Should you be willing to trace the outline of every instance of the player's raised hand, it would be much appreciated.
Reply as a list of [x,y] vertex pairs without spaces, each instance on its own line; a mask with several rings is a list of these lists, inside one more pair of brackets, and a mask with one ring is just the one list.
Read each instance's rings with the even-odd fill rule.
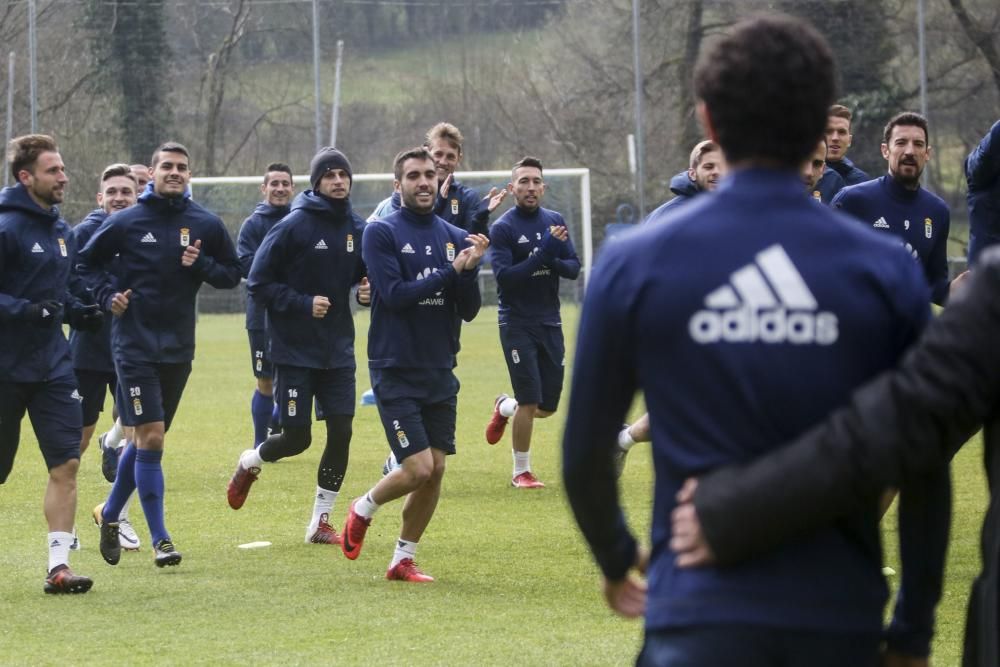
[[490,242],[488,236],[481,234],[473,234],[465,238],[472,245],[465,249],[470,251],[466,258],[465,270],[470,270],[476,267],[480,262],[485,254]]
[[189,267],[193,265],[200,255],[201,239],[195,240],[193,245],[187,246],[182,256],[181,260],[182,266]]
[[568,240],[569,236],[568,229],[563,225],[552,225],[549,230],[551,235],[552,236],[560,241],[564,242]]
[[318,295],[313,297],[312,314],[313,317],[319,319],[324,318],[330,308],[331,302],[327,297]]
[[454,176],[450,173],[442,183],[439,190],[440,197],[443,199],[447,198],[450,191],[451,184]]
[[123,292],[116,293],[113,297],[111,303],[111,311],[113,315],[120,317],[128,309],[132,293],[132,289],[127,289]]
[[498,191],[496,187],[492,187],[484,200],[487,201],[488,212],[491,213],[501,204],[509,192],[505,189],[501,189]]
[[371,303],[371,287],[367,277],[363,277],[359,284],[357,292],[357,299],[360,304],[367,305]]

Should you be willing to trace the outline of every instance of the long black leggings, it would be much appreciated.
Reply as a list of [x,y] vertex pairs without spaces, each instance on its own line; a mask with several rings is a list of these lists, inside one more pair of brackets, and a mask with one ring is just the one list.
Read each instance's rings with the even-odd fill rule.
[[[323,489],[338,492],[345,476],[348,463],[353,419],[353,415],[328,415],[326,419],[327,436],[326,445],[319,464],[317,475],[317,485]],[[259,447],[259,453],[264,461],[271,462],[297,455],[308,449],[311,443],[311,425],[287,425],[281,433],[269,436]]]

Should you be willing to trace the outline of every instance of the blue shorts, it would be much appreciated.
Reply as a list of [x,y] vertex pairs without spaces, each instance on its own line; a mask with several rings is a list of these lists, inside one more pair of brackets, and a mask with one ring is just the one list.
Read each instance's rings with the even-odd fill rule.
[[429,448],[439,449],[449,455],[455,453],[455,435],[459,381],[450,369],[394,369],[371,369],[370,374],[376,402],[390,448],[399,462],[411,455]]
[[531,405],[536,403],[542,411],[555,412],[558,408],[564,381],[564,367],[565,349],[561,327],[544,326],[504,325],[499,328],[501,341],[515,397],[519,404]]
[[247,331],[249,340],[253,372],[255,378],[262,378],[271,379],[273,375],[273,370],[270,355],[269,337],[265,329],[249,329]]
[[5,482],[12,468],[18,446],[22,419],[27,411],[48,470],[54,468],[70,460],[80,458],[80,443],[82,432],[82,418],[81,403],[75,375],[69,374],[43,382],[27,383],[0,383],[0,484]]
[[113,401],[116,397],[117,385],[117,377],[115,373],[111,372],[82,369],[74,369],[82,399],[83,426],[95,425],[104,407],[106,394],[110,391]]
[[127,426],[134,426],[161,421],[165,423],[165,430],[169,430],[191,371],[191,362],[173,363],[136,363],[120,361],[115,364],[119,381],[118,387],[117,404],[122,423]]
[[647,630],[642,649],[636,661],[637,667],[700,667],[704,665],[721,665],[738,664],[742,667],[769,667],[776,665],[791,667],[877,667],[879,663],[879,633],[842,633],[733,624]]
[[306,425],[311,423],[310,408],[315,398],[318,419],[323,419],[327,415],[354,415],[356,396],[355,368],[317,369],[278,364],[275,368],[275,387],[274,398],[280,409],[280,422],[283,426]]

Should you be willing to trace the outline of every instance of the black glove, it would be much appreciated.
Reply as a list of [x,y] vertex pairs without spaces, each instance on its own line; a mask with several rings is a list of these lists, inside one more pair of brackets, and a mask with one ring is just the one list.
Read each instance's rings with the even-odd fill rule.
[[96,332],[101,330],[104,319],[104,314],[96,303],[78,308],[72,318],[70,324],[75,329],[86,332]]
[[26,319],[37,326],[43,327],[48,326],[54,321],[61,322],[62,304],[54,300],[46,300],[44,301],[30,304],[26,310]]

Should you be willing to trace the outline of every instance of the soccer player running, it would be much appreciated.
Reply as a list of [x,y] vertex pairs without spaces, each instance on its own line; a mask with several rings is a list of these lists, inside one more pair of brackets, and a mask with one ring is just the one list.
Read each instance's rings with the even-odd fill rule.
[[[111,566],[120,561],[119,514],[128,496],[137,489],[154,547],[154,563],[159,567],[179,564],[182,558],[164,524],[165,487],[162,466],[165,433],[169,430],[191,370],[195,344],[196,295],[204,281],[217,288],[234,288],[240,283],[240,266],[230,237],[221,219],[190,199],[189,185],[191,172],[188,150],[180,143],[170,142],[159,145],[152,158],[152,186],[140,195],[136,205],[107,217],[80,253],[79,270],[93,288],[96,301],[115,315],[112,331],[112,348],[119,384],[117,402],[124,425],[134,427],[135,443],[125,447],[120,457],[115,482],[99,516],[101,554]],[[116,281],[106,274],[113,262]]]
[[27,135],[13,139],[8,146],[7,161],[16,185],[0,191],[0,385],[0,484],[5,483],[12,469],[19,442],[22,419],[27,411],[49,473],[43,506],[48,529],[48,566],[44,589],[46,593],[85,593],[92,587],[92,579],[72,573],[68,565],[77,499],[76,479],[79,466],[82,424],[80,402],[68,344],[62,329],[64,308],[75,326],[91,330],[99,329],[104,315],[95,307],[86,308],[68,292],[73,251],[69,225],[61,218],[57,204],[62,203],[68,178],[56,142],[48,135]]
[[[901,239],[907,249],[920,263],[931,289],[933,303],[941,305],[945,303],[951,288],[947,262],[947,243],[950,226],[950,212],[947,205],[941,198],[921,187],[920,178],[931,154],[927,119],[915,112],[904,112],[894,116],[885,126],[881,150],[888,167],[888,173],[877,179],[843,188],[830,204],[881,231],[891,233]],[[956,278],[956,285],[965,279],[964,275]]]
[[458,381],[454,374],[458,344],[457,317],[470,322],[478,312],[482,301],[477,281],[478,267],[489,243],[487,236],[467,233],[433,214],[438,180],[433,157],[423,146],[402,151],[394,160],[394,186],[401,195],[402,207],[395,213],[367,225],[364,232],[363,257],[370,273],[372,310],[368,344],[369,366],[376,402],[391,450],[401,465],[351,504],[341,538],[341,547],[346,557],[353,560],[359,556],[367,529],[376,511],[384,504],[405,496],[400,535],[385,578],[413,582],[428,582],[434,579],[420,571],[414,560],[417,545],[433,515],[440,495],[446,455],[454,453]]
[[[243,452],[227,490],[228,503],[234,510],[242,507],[264,464],[302,453],[311,445],[310,411],[314,396],[326,422],[326,445],[319,463],[313,513],[305,534],[306,543],[339,544],[340,540],[328,520],[347,471],[356,395],[355,330],[349,302],[352,286],[364,281],[361,241],[366,222],[352,210],[349,197],[353,173],[345,154],[327,146],[313,157],[309,174],[312,188],[295,198],[291,213],[269,231],[258,250],[247,283],[251,298],[267,310],[282,432]],[[370,296],[367,284],[360,287],[357,301],[367,304]]]
[[536,157],[525,157],[514,165],[509,189],[516,204],[495,222],[491,229],[490,258],[497,284],[499,302],[498,319],[500,338],[515,397],[501,394],[496,399],[492,418],[486,428],[485,436],[488,444],[496,444],[503,435],[508,421],[512,416],[512,450],[514,462],[511,485],[517,488],[541,488],[545,486],[534,474],[531,466],[530,449],[534,419],[550,417],[557,409],[563,386],[565,349],[560,312],[559,287],[561,278],[576,280],[580,272],[580,264],[562,215],[541,206],[545,190],[542,164]]
[[[828,44],[812,26],[798,19],[777,16],[744,21],[703,53],[694,74],[699,114],[709,136],[719,142],[732,170],[716,193],[605,248],[588,289],[581,319],[564,448],[564,475],[570,505],[602,571],[607,604],[628,618],[646,613],[646,634],[638,665],[730,664],[737,655],[741,665],[877,665],[887,588],[882,575],[876,498],[840,522],[733,570],[711,567],[680,571],[669,548],[669,518],[679,487],[690,474],[754,456],[772,447],[774,433],[799,434],[829,410],[845,402],[854,387],[893,365],[929,317],[928,289],[917,265],[902,248],[810,199],[803,189],[798,170],[821,137],[834,88],[834,63]],[[615,433],[636,389],[643,390],[650,415],[656,476],[650,558],[629,532],[617,495],[612,463]],[[931,530],[909,495],[903,495],[900,520],[904,559],[903,591],[897,611],[902,633],[889,637],[893,649],[929,629],[919,625],[937,600],[946,536]],[[648,587],[629,572],[645,570],[648,562]]]
[[[112,318],[108,313],[99,332],[71,331],[69,341],[74,370],[82,397],[83,427],[81,454],[86,450],[94,432],[108,392],[115,401],[117,389],[117,378],[111,351],[111,334]],[[103,170],[97,200],[98,207],[72,229],[73,248],[82,249],[93,234],[110,214],[123,210],[135,204],[137,196],[137,182],[129,165],[119,163],[110,165]],[[113,414],[115,421],[111,429],[99,437],[99,444],[102,454],[102,471],[109,482],[113,482],[117,469],[118,456],[126,443],[126,434],[120,423],[116,405]],[[134,497],[131,493],[119,513],[119,540],[124,550],[139,550],[140,540],[129,519],[129,507]],[[79,294],[86,293],[86,286],[79,284],[79,277],[75,270],[71,279],[76,284],[75,291]]]
[[[270,229],[289,213],[294,187],[291,169],[288,165],[276,162],[268,165],[260,189],[265,199],[256,205],[254,212],[242,222],[238,236],[237,249],[243,278],[248,278],[252,263],[262,241]],[[250,345],[252,368],[256,381],[256,387],[251,400],[251,415],[254,432],[253,446],[257,446],[267,438],[274,405],[273,396],[273,375],[264,310],[249,295],[246,304],[246,327]]]

